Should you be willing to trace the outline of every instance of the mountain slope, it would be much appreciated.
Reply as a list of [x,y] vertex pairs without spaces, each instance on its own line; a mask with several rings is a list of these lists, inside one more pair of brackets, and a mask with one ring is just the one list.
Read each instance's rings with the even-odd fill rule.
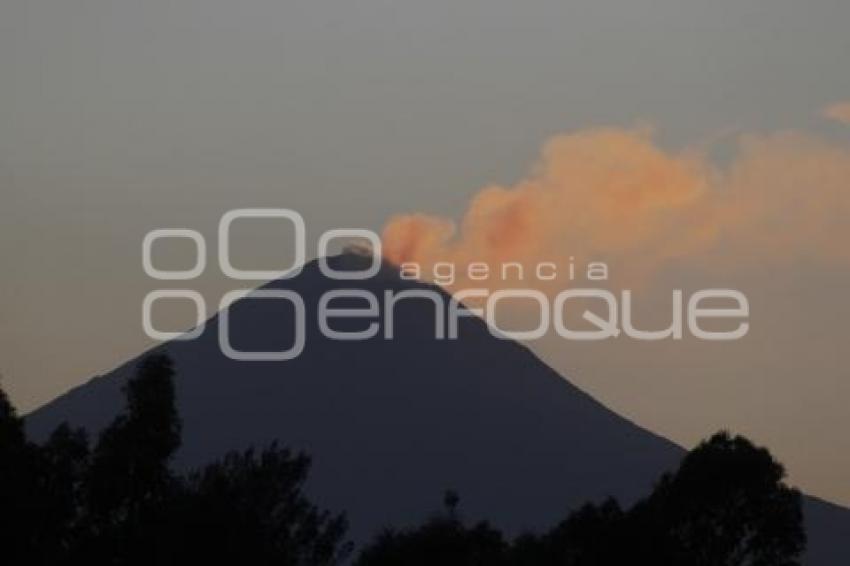
[[[382,297],[385,290],[437,290],[419,283],[400,281],[389,268],[368,281],[342,282],[328,280],[312,262],[296,279],[270,283],[266,288],[296,290],[307,304],[307,340],[302,356],[287,362],[237,362],[222,355],[218,343],[219,317],[211,319],[199,340],[168,344],[168,351],[176,361],[178,406],[184,422],[184,441],[176,463],[180,468],[200,465],[228,450],[277,440],[308,453],[315,459],[308,490],[319,505],[348,512],[354,541],[362,541],[383,526],[415,522],[439,506],[443,491],[450,488],[461,493],[463,513],[471,519],[486,517],[510,533],[550,526],[577,504],[611,495],[627,503],[648,493],[660,473],[675,466],[683,453],[682,449],[616,415],[562,378],[521,345],[493,337],[478,318],[461,319],[458,341],[434,339],[434,305],[422,300],[402,301],[396,311],[394,340],[331,341],[319,334],[314,317],[320,294],[335,288],[362,288]],[[121,386],[132,373],[136,362],[132,360],[106,376],[94,379],[28,416],[27,427],[36,438],[42,438],[63,419],[97,432],[122,408]],[[278,301],[251,300],[237,302],[231,309],[232,344],[242,350],[276,350],[292,344],[292,311]],[[829,524],[850,524],[850,512],[820,505],[809,506]],[[347,254],[330,260],[337,269],[356,266],[363,258]],[[364,321],[346,321],[351,329],[363,329]],[[817,554],[830,558],[830,547]]]

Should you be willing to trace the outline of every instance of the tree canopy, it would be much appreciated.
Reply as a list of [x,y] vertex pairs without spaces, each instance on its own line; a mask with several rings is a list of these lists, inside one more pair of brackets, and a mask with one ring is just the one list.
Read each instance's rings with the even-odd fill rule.
[[0,390],[0,562],[7,564],[72,564],[159,565],[225,561],[260,565],[305,566],[336,564],[349,550],[343,541],[347,526],[344,517],[317,509],[301,491],[310,466],[310,459],[272,444],[260,451],[233,452],[189,475],[176,475],[169,462],[180,445],[181,424],[175,403],[173,363],[165,354],[145,357],[125,387],[126,409],[104,430],[91,450],[86,433],[61,424],[41,447],[26,441],[23,424],[5,394]]
[[[7,564],[67,564],[160,565],[227,562],[252,565],[321,566],[343,563],[351,556],[351,545],[345,542],[347,524],[344,516],[319,509],[303,494],[311,460],[276,444],[232,453],[192,473],[176,474],[170,464],[181,443],[181,422],[176,408],[173,363],[167,355],[157,354],[144,358],[125,387],[126,408],[91,444],[85,431],[61,424],[41,446],[27,440],[24,425],[5,393],[0,388],[0,562]],[[800,492],[784,484],[785,470],[766,450],[741,437],[720,431],[688,453],[676,471],[663,475],[647,497],[625,510],[614,499],[585,505],[565,514],[565,519],[544,533],[529,533],[510,540],[486,520],[468,526],[462,517],[462,494],[446,491],[443,510],[417,526],[392,527],[379,534],[356,557],[355,566],[620,566],[624,564],[652,564],[656,566],[796,566],[805,547]]]

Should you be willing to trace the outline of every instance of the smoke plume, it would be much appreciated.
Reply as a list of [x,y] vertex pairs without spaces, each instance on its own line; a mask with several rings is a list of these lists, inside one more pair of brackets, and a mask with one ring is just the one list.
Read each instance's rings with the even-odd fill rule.
[[[606,261],[621,275],[642,280],[670,261],[697,261],[714,265],[732,265],[746,260],[788,262],[803,259],[846,263],[850,257],[850,153],[848,149],[799,132],[740,136],[730,162],[720,167],[702,150],[667,151],[658,146],[647,129],[601,128],[560,135],[545,143],[540,158],[525,178],[509,186],[485,186],[472,199],[460,222],[420,213],[391,217],[383,232],[385,258],[396,264],[415,262],[426,268],[442,261],[462,266],[471,262],[535,264],[539,262]],[[460,279],[454,287],[467,285]]]

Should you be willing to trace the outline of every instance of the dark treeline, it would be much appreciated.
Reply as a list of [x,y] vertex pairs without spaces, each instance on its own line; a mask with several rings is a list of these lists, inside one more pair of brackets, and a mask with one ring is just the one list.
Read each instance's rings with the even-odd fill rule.
[[83,564],[102,565],[231,564],[322,565],[337,563],[347,549],[342,542],[347,527],[343,518],[318,510],[301,494],[310,460],[273,445],[260,452],[233,453],[189,476],[176,476],[168,466],[181,441],[181,424],[175,407],[172,360],[162,354],[143,359],[134,378],[126,384],[126,411],[106,428],[91,450],[85,432],[61,425],[41,447],[26,441],[22,424],[5,395],[0,392],[0,565],[48,565]]
[[427,566],[437,564],[464,566],[610,566],[637,565],[668,566],[796,566],[805,545],[799,492],[782,485],[783,469],[765,449],[755,447],[744,438],[718,433],[689,453],[676,473],[664,475],[648,498],[624,511],[613,498],[599,504],[587,504],[570,514],[550,531],[540,535],[526,534],[510,542],[485,521],[468,527],[457,514],[458,497],[450,491],[445,497],[446,510],[421,526],[405,530],[388,530],[361,553],[356,566]]
[[548,532],[509,539],[486,522],[469,525],[463,520],[458,494],[446,492],[443,511],[416,527],[385,530],[354,557],[345,538],[345,517],[316,508],[302,492],[310,464],[308,457],[272,445],[260,451],[235,452],[189,475],[177,475],[169,465],[181,442],[181,424],[175,405],[172,361],[163,354],[144,359],[125,388],[126,408],[91,445],[85,432],[62,424],[42,446],[27,441],[23,425],[5,394],[0,389],[0,564],[53,565],[79,564],[150,565],[221,563],[260,565],[328,565],[354,561],[356,566],[616,566],[645,563],[660,566],[795,566],[805,546],[800,493],[783,484],[784,470],[764,448],[756,448],[746,439],[719,432],[690,452],[675,473],[663,475],[649,496],[625,510],[614,499],[576,509]]

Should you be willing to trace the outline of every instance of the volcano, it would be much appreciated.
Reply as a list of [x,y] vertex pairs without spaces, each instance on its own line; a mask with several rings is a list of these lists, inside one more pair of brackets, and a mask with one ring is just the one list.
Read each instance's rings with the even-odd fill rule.
[[[460,318],[457,340],[435,338],[435,303],[425,300],[406,300],[395,305],[393,340],[379,336],[363,341],[330,340],[322,334],[315,318],[320,297],[333,289],[360,289],[381,297],[388,291],[431,291],[450,301],[440,288],[399,278],[396,269],[386,265],[371,279],[352,281],[329,279],[312,261],[295,278],[268,283],[261,289],[296,291],[306,305],[304,352],[289,361],[238,361],[224,355],[219,345],[220,314],[208,320],[199,338],[162,345],[175,361],[178,408],[183,421],[183,444],[173,464],[182,470],[197,467],[232,450],[278,442],[309,454],[314,461],[306,491],[319,506],[347,513],[352,541],[362,543],[385,526],[415,524],[440,507],[443,493],[450,488],[461,495],[461,512],[470,520],[486,518],[509,534],[549,528],[579,504],[612,496],[627,505],[648,493],[662,472],[675,468],[685,450],[609,410],[538,359],[523,345],[493,336],[482,319]],[[96,434],[123,408],[122,386],[133,373],[137,360],[130,360],[110,373],[91,380],[28,415],[27,426],[32,438],[43,439],[63,420]],[[294,342],[294,310],[287,302],[248,297],[231,305],[228,326],[231,346],[242,351],[286,350]],[[809,529],[808,565],[850,564],[850,511],[807,497],[806,516]],[[336,270],[361,269],[368,258],[348,253],[327,259]],[[363,320],[341,320],[337,328],[363,328]]]

